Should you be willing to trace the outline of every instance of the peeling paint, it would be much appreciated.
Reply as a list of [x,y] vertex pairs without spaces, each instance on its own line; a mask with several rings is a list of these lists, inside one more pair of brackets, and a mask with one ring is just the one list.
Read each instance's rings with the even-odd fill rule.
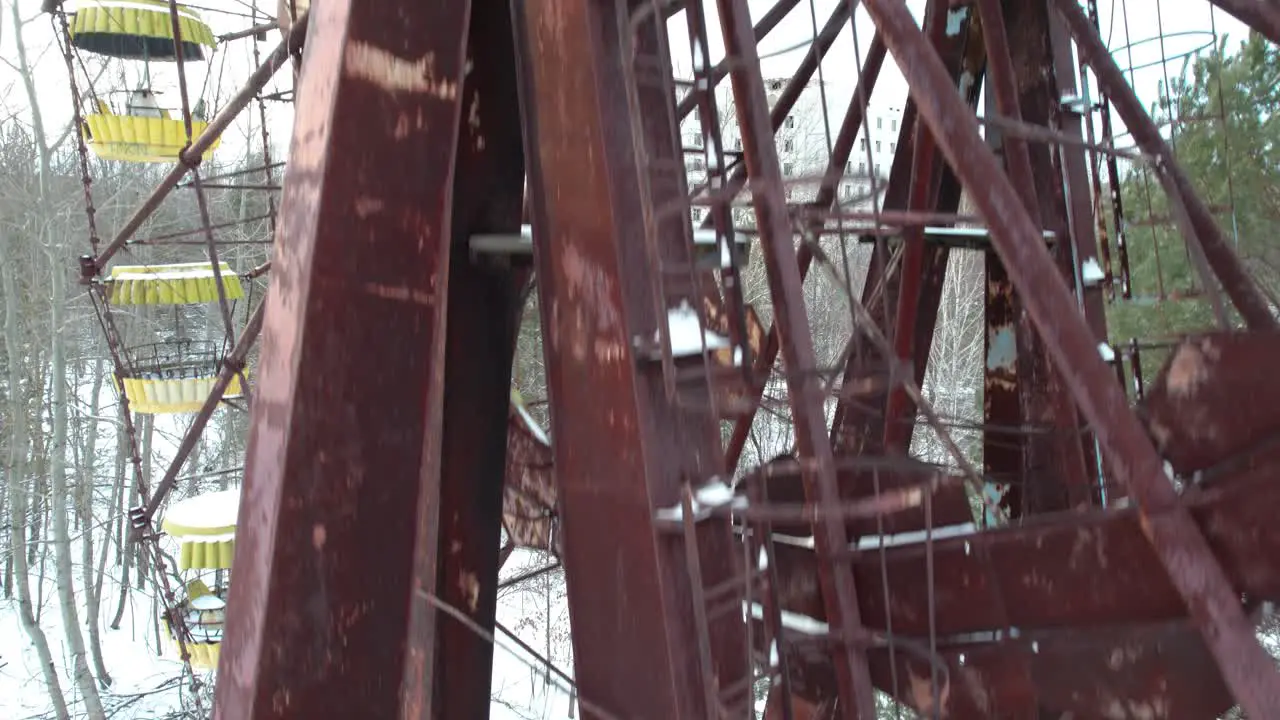
[[947,16],[945,32],[948,37],[953,37],[959,35],[969,14],[969,9],[966,5],[949,9]]
[[478,606],[478,597],[480,588],[477,576],[472,571],[464,571],[459,575],[458,586],[464,597],[467,606],[470,612],[474,614]]
[[1012,325],[1004,325],[994,328],[988,328],[988,345],[986,365],[988,371],[1004,369],[1014,373],[1016,366],[1017,353],[1016,334]]
[[914,670],[907,668],[909,687],[908,695],[910,704],[922,714],[938,718],[944,718],[949,717],[948,707],[950,692],[950,682],[948,678],[938,689],[938,708],[934,707],[932,678],[918,676]]
[[1176,398],[1183,398],[1193,394],[1209,377],[1208,365],[1218,356],[1218,350],[1206,339],[1199,344],[1185,343],[1176,350],[1167,374],[1167,385],[1170,395]]
[[435,302],[434,293],[423,291],[415,288],[403,287],[394,287],[377,283],[363,283],[363,290],[369,294],[388,299],[415,303],[425,306],[432,306]]
[[385,203],[382,199],[368,196],[358,196],[353,203],[355,212],[357,216],[363,219],[380,212],[384,209]]
[[406,60],[365,42],[352,41],[347,45],[344,55],[344,70],[347,77],[364,81],[389,92],[400,93],[428,94],[442,100],[451,101],[457,97],[457,83],[446,79],[436,79],[435,53],[428,53],[417,61]]

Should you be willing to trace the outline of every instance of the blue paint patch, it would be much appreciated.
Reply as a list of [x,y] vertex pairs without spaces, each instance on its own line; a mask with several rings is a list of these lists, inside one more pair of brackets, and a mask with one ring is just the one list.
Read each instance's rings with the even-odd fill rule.
[[988,329],[988,346],[986,362],[987,371],[993,371],[1000,368],[1014,370],[1017,353],[1016,338],[1014,329],[1010,324],[994,329]]
[[995,510],[1006,493],[1008,489],[1006,485],[999,483],[993,483],[989,482],[983,484],[982,494],[985,501],[983,505],[984,520],[987,527],[993,527],[999,523],[999,519],[998,514]]
[[945,31],[946,35],[950,37],[958,35],[962,28],[964,20],[968,17],[969,7],[958,7],[949,10],[947,18],[947,23]]

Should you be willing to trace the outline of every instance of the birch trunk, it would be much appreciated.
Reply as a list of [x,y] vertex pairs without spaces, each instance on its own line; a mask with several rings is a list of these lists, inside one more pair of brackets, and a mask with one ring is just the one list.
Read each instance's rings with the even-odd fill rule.
[[[13,422],[9,440],[7,469],[11,531],[11,555],[18,601],[19,619],[37,653],[55,715],[60,720],[67,720],[69,716],[59,677],[47,639],[35,616],[30,587],[30,567],[27,553],[28,483],[25,477],[27,453],[27,423]],[[7,408],[10,418],[27,418],[28,406],[17,389],[21,387],[20,359],[23,353],[19,331],[18,304],[14,265],[8,256],[8,240],[0,236],[0,281],[5,299],[4,339],[8,358],[8,385],[10,389]]]
[[100,631],[100,589],[95,571],[94,543],[95,527],[93,508],[94,492],[96,484],[96,462],[99,421],[98,417],[105,367],[105,361],[100,356],[93,368],[93,381],[89,405],[89,414],[80,453],[79,494],[80,515],[82,522],[81,559],[86,616],[85,620],[90,654],[99,682],[104,688],[112,683],[102,655]]
[[81,694],[87,716],[92,720],[106,718],[100,696],[89,666],[85,641],[81,630],[75,589],[68,516],[68,509],[71,499],[67,484],[66,454],[68,421],[67,402],[66,352],[64,335],[65,273],[57,255],[51,252],[51,312],[52,338],[50,359],[52,432],[49,467],[51,486],[50,510],[53,533],[56,582],[60,611],[71,662],[72,677]]

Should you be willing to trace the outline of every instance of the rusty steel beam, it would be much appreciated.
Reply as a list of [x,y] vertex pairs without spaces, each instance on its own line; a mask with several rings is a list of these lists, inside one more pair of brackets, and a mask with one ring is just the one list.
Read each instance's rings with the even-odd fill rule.
[[[828,212],[837,199],[840,180],[843,176],[845,166],[854,151],[855,141],[861,130],[864,118],[864,104],[872,95],[888,50],[877,32],[873,39],[852,97],[832,148],[832,152],[815,199],[810,207],[820,212]],[[737,419],[725,451],[726,467],[732,469],[737,467],[748,438],[767,380],[779,352],[778,328],[776,323],[770,326],[762,351],[753,357],[752,377],[758,380],[747,391],[752,410]],[[806,276],[813,259],[813,248],[805,242],[796,250],[796,260],[802,279]],[[820,229],[825,222],[818,216],[807,225],[810,230]]]
[[1212,4],[1222,9],[1275,43],[1280,44],[1280,7],[1272,0],[1209,0]]
[[[806,497],[810,502],[837,503],[839,496],[832,445],[825,433],[824,396],[808,320],[799,268],[793,261],[793,234],[785,204],[782,175],[774,142],[758,51],[753,41],[746,4],[727,0],[716,0],[728,58],[734,60],[730,75],[743,143],[746,172],[755,180],[751,192],[781,349],[795,435],[797,457],[801,461]],[[875,700],[864,650],[854,642],[861,625],[856,587],[847,567],[820,567],[818,576],[830,620],[844,641],[832,651],[843,716],[868,720],[875,717]],[[829,559],[846,547],[849,539],[843,524],[831,520],[814,524],[815,545],[820,556]]]
[[[1220,484],[1219,476],[1237,466],[1256,462],[1258,452],[1267,449],[1280,429],[1280,394],[1273,378],[1280,355],[1280,333],[1228,333],[1216,332],[1188,336],[1170,353],[1155,381],[1149,386],[1139,404],[1139,413],[1158,448],[1179,476],[1189,478],[1203,472],[1200,483]],[[1204,433],[1204,418],[1213,418],[1217,433]],[[1214,379],[1213,384],[1193,381],[1202,374]],[[1141,357],[1134,355],[1135,366]]]
[[[882,329],[893,325],[898,301],[905,292],[915,297],[915,323],[910,325],[910,355],[915,382],[920,385],[926,372],[949,255],[947,247],[930,245],[924,247],[918,274],[910,279],[888,267],[888,248],[877,243],[863,289],[862,302]],[[831,429],[832,440],[838,454],[880,453],[892,439],[898,451],[906,452],[915,413],[913,404],[900,398],[892,409],[897,420],[889,418],[889,392],[887,388],[857,402],[844,396],[838,401]],[[914,102],[908,97],[883,205],[888,209],[901,210],[910,206],[915,181],[926,184],[928,193],[916,189],[917,198],[924,197],[924,208],[952,212],[959,207],[960,187],[952,171],[940,162],[932,163],[928,176],[915,172],[917,149],[917,114]],[[985,61],[984,49],[966,9],[958,9],[959,31],[946,33],[949,8],[946,2],[932,2],[925,8],[925,26],[952,73],[955,85],[969,103],[977,103]],[[873,376],[888,376],[887,358],[882,357],[867,343],[861,343],[845,364],[842,387]],[[846,481],[842,479],[842,493],[858,496],[874,492],[870,474],[855,474]],[[873,302],[872,290],[887,275],[882,302]],[[861,409],[859,405],[883,409],[883,414]],[[891,424],[897,428],[890,437],[887,433]]]
[[[894,358],[898,367],[911,368],[917,385],[922,384],[930,357],[938,309],[950,253],[948,248],[926,245],[922,226],[911,225],[904,228],[902,234],[903,251],[896,276],[896,298],[889,294],[879,312],[885,313],[886,336],[892,338]],[[921,122],[913,122],[909,141],[899,146],[910,148],[910,162],[901,166],[895,156],[891,186],[898,178],[906,183],[903,207],[909,212],[959,206],[959,185],[948,174],[937,152],[931,135]],[[967,101],[976,102],[984,70],[985,53],[980,23],[973,22],[968,8],[950,8],[942,2],[926,6],[924,26],[931,43],[946,55],[948,65],[955,56],[961,69],[958,84]],[[883,404],[883,422],[877,437],[881,448],[890,453],[905,455],[909,450],[915,424],[917,409],[901,385],[890,386]],[[895,192],[892,206],[886,193],[886,207],[899,207]],[[864,304],[869,301],[868,288],[864,286]],[[954,193],[943,193],[944,181],[946,187]]]
[[108,245],[94,258],[81,264],[81,282],[85,282],[104,269],[109,261],[132,237],[142,225],[159,207],[190,169],[198,165],[206,152],[240,113],[266,85],[290,53],[301,46],[307,32],[308,15],[304,14],[290,30],[284,32],[282,41],[250,77],[242,89],[233,96],[199,136],[180,155],[179,160],[138,209],[130,217]]
[[[904,637],[926,637],[932,628],[940,638],[1013,627],[1027,632],[1067,627],[1082,628],[1189,619],[1188,607],[1144,535],[1142,516],[1135,508],[1044,514],[1023,523],[980,532],[939,532],[932,543],[934,575],[930,581],[928,548],[921,532],[915,541],[887,545],[883,554],[874,543],[851,557],[866,626],[892,629]],[[1273,448],[1250,465],[1215,479],[1212,487],[1192,492],[1178,507],[1188,513],[1216,551],[1232,587],[1252,604],[1280,600],[1280,569],[1272,560],[1280,549],[1280,529],[1267,520],[1280,510],[1280,497],[1270,487],[1280,463],[1280,454]],[[775,547],[782,610],[823,620],[824,607],[812,580],[819,561],[812,548],[778,541]],[[889,578],[889,604],[886,608],[884,577]]]
[[[1183,621],[1081,631],[1056,629],[988,639],[940,640],[935,661],[945,669],[936,716],[931,711],[930,664],[924,656],[927,646],[921,638],[910,646],[900,641],[892,659],[887,648],[879,647],[869,653],[876,686],[927,717],[939,717],[954,720],[985,720],[989,718],[1158,717],[1168,720],[1202,720],[1219,717],[1234,704],[1215,664],[1195,630]],[[822,696],[834,685],[829,668],[823,666],[819,642],[793,647],[788,658],[807,697]],[[796,714],[796,719],[828,716]],[[766,718],[781,718],[766,711]]]
[[[1098,459],[1093,436],[1084,428],[1074,401],[1059,372],[1046,355],[1040,336],[1027,314],[1020,311],[1018,338],[1025,347],[1021,371],[1031,383],[1030,392],[1023,395],[1024,415],[1049,433],[1038,433],[1028,439],[1023,474],[1032,482],[1024,487],[1027,511],[1038,512],[1095,504],[1099,480]],[[1074,92],[1075,82],[1070,49],[1059,44],[1051,12],[1045,3],[1020,3],[1010,0],[1005,3],[1005,17],[1011,36],[1015,67],[1041,67],[1043,72],[1017,74],[1021,121],[1042,127],[1058,126],[1076,141],[1081,140],[1079,117],[1063,118],[1062,97]],[[1082,258],[1096,254],[1097,241],[1088,206],[1088,176],[1079,142],[1060,149],[1039,142],[1027,146],[1039,211],[1039,224],[1061,239],[1054,248],[1056,261],[1071,286],[1083,278],[1077,271]],[[1085,317],[1099,342],[1106,340],[1106,319],[1099,292],[1083,288]],[[1080,223],[1086,224],[1083,232],[1076,232]]]
[[1183,204],[1193,231],[1186,240],[1199,244],[1208,263],[1221,282],[1223,289],[1248,326],[1253,329],[1277,329],[1280,325],[1267,299],[1256,285],[1226,239],[1208,207],[1198,195],[1190,178],[1179,164],[1156,124],[1146,112],[1141,102],[1088,19],[1074,0],[1052,0],[1075,41],[1082,60],[1092,68],[1100,86],[1144,153],[1156,159],[1153,169],[1173,204]]
[[439,474],[427,472],[418,502],[419,524],[409,621],[408,654],[401,697],[402,718],[488,718],[490,706],[494,645],[467,625],[437,613],[432,599],[449,604],[491,635],[495,631],[500,550],[512,364],[529,273],[468,252],[469,237],[477,233],[520,232],[525,177],[520,116],[510,106],[490,99],[517,97],[517,75],[510,7],[504,0],[471,0],[465,67],[459,103],[469,114],[458,132],[451,192],[449,276],[443,388],[443,426],[438,449]]
[[[1075,405],[1045,355],[1041,341],[1027,319],[998,253],[986,252],[988,316],[984,408],[988,428],[985,433],[984,463],[994,479],[1011,481],[1001,503],[1012,517],[1063,509],[1086,500],[1092,476],[1086,463]],[[1042,4],[984,0],[978,5],[989,50],[991,114],[1047,127],[1060,97],[1054,81],[1047,7]],[[1055,248],[1063,273],[1073,278],[1064,185],[1049,146],[1033,145],[993,127],[987,127],[987,141],[1004,150],[1005,164],[1033,221],[1061,238]],[[1015,72],[1014,68],[1041,68],[1040,72]]]
[[452,166],[460,116],[468,3],[388,4],[328,0],[316,6],[308,38],[264,327],[259,388],[253,406],[226,638],[222,648],[215,718],[392,717],[399,713],[398,693],[409,660],[406,645],[421,476],[428,485],[439,470],[444,339]]
[[[1040,235],[995,158],[980,139],[978,122],[951,90],[945,67],[906,8],[893,0],[868,0],[864,3],[906,76],[910,90],[940,147],[966,186],[982,190],[973,196],[991,229],[992,239],[1053,359],[1098,437],[1098,441],[1128,487],[1140,514],[1142,530],[1180,593],[1236,698],[1252,717],[1280,716],[1280,679],[1269,656],[1259,644],[1221,565],[1186,509],[1179,506],[1176,493],[1139,421],[1127,408],[1127,399],[1099,354],[1092,333],[1074,306],[1070,291],[1042,244],[1025,240]],[[1068,17],[1077,16],[1095,41],[1087,20],[1069,0],[1057,3]]]
[[[768,126],[774,134],[780,129],[803,93],[837,38],[841,29],[848,22],[852,9],[850,3],[840,3],[833,10],[826,23],[815,38],[809,52],[805,54],[796,70],[781,91],[768,113]],[[745,164],[739,164],[729,176],[722,191],[725,195],[731,197],[741,191],[746,185],[749,173]],[[873,87],[884,57],[882,46],[878,57],[869,52],[865,65],[871,75],[867,97]],[[713,221],[710,216],[701,223],[703,228],[711,227]],[[851,104],[857,105],[862,77]],[[878,45],[873,41],[871,51],[875,51]],[[861,118],[861,106],[857,117]]]
[[[668,398],[661,364],[636,351],[634,338],[655,337],[669,298],[656,298],[658,268],[649,261],[649,241],[673,268],[692,261],[687,215],[656,216],[657,237],[647,238],[645,214],[687,194],[682,174],[663,171],[681,159],[670,86],[660,80],[671,70],[652,15],[629,36],[632,8],[649,8],[649,2],[617,3],[600,0],[534,0],[514,4],[530,183],[534,246],[549,391],[568,598],[573,627],[575,675],[580,696],[618,717],[701,718],[717,716],[718,710],[705,707],[709,682],[728,689],[749,678],[742,617],[733,611],[710,622],[709,637],[698,636],[685,540],[660,528],[656,512],[680,503],[683,481],[700,482],[722,472],[717,421],[708,410],[711,390],[700,380],[680,381],[678,398]],[[697,523],[697,553],[706,587],[731,579],[735,554],[729,521],[713,517]],[[628,83],[634,82],[641,114],[629,112]],[[715,677],[704,677],[698,658],[709,652]],[[647,173],[651,208],[641,198],[641,173]]]

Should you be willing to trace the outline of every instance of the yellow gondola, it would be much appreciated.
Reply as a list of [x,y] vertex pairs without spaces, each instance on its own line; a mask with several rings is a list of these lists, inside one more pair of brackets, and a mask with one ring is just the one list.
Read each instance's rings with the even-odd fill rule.
[[[83,0],[72,18],[69,29],[73,45],[88,52],[125,59],[176,60],[172,27],[168,3],[158,0]],[[179,5],[179,25],[182,41],[182,60],[205,60],[204,47],[216,47],[216,39],[211,29],[194,10]]]
[[[174,379],[144,377],[124,378],[124,391],[130,402],[130,408],[139,413],[154,414],[196,413],[201,409],[217,378],[216,372],[211,369],[205,376]],[[234,375],[222,397],[229,398],[241,397],[243,393],[239,377]]]
[[[114,305],[179,305],[217,302],[219,298],[213,266],[209,261],[158,265],[113,266],[108,284],[108,299]],[[224,261],[218,266],[228,300],[238,300],[245,294],[240,279]]]
[[163,531],[179,542],[178,567],[179,571],[230,569],[234,551],[234,539],[240,492],[238,488],[191,497],[175,503],[167,510],[161,526]]
[[[99,101],[98,112],[85,115],[85,142],[99,159],[133,162],[175,162],[186,143],[185,125],[181,118],[173,118],[164,110],[142,114],[115,114],[105,102]],[[192,119],[192,137],[198,137],[208,126],[208,122]],[[221,143],[218,137],[209,148],[209,153]]]
[[[183,625],[187,631],[186,648],[192,668],[212,670],[217,668],[225,620],[225,588],[210,590],[202,580],[196,579],[186,584],[186,597],[170,612],[183,618]],[[166,628],[176,654],[180,654],[181,648],[174,633],[173,622],[166,617]]]
[[[217,380],[220,354],[215,344],[188,340],[171,340],[141,347],[133,351],[134,360],[131,372],[122,379],[122,389],[133,411],[148,414],[194,413],[200,410]],[[239,374],[232,377],[223,395],[225,399],[244,395]]]
[[[234,554],[234,545],[240,490],[236,488],[187,498],[170,506],[162,522],[161,529],[179,542],[178,568],[180,572],[195,571],[230,570]],[[225,617],[226,585],[210,589],[204,581],[197,577],[186,583],[184,599],[171,611],[172,616],[181,617],[187,633],[186,646],[192,667],[204,669],[215,669],[218,661]],[[179,649],[171,621],[166,623],[175,651]]]

